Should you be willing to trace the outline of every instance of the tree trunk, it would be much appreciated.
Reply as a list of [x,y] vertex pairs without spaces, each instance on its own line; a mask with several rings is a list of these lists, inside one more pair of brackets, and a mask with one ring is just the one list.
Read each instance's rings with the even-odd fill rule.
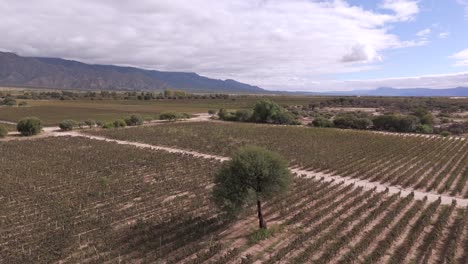
[[264,219],[262,211],[261,201],[259,200],[257,200],[257,207],[259,222],[259,227],[262,229],[267,229],[267,225],[265,220]]

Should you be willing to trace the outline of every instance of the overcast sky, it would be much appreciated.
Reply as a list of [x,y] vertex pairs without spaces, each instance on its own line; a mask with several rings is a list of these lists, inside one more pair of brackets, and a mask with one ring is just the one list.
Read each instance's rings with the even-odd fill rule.
[[0,50],[11,51],[24,56],[43,56],[73,59],[91,63],[127,65],[159,70],[195,72],[205,76],[222,79],[230,78],[269,89],[321,91],[331,90],[368,89],[382,86],[443,88],[461,86],[468,86],[468,0],[345,0],[327,1],[296,0],[80,0],[0,0],[1,31]]

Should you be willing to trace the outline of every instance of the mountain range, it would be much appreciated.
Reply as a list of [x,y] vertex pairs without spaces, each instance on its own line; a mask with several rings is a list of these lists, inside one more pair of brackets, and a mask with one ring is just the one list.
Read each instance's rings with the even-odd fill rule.
[[177,89],[195,93],[259,94],[282,94],[360,96],[457,96],[468,97],[468,87],[461,87],[446,89],[413,88],[409,89],[398,89],[387,87],[383,87],[372,90],[337,91],[323,92],[296,92],[274,91],[265,90],[261,88],[229,79],[225,80],[213,79],[188,72],[169,72],[111,65],[102,65],[88,64],[76,61],[57,58],[33,57],[25,57],[9,52],[0,52],[0,86],[12,86],[38,88],[69,89],[80,90],[112,90],[135,91],[160,91],[166,89]]
[[167,72],[109,65],[93,65],[71,60],[67,60],[58,58],[24,57],[9,52],[0,52],[0,85],[7,86],[17,86],[39,88],[74,89],[81,90],[124,90],[147,91],[170,89],[178,89],[190,92],[223,93],[266,93],[261,88],[232,80],[220,80],[208,78],[195,73],[181,72]]
[[444,96],[457,97],[455,96],[464,97],[468,97],[468,87],[462,87],[443,89],[417,88],[398,89],[394,88],[386,87],[381,87],[376,89],[370,90],[363,90],[341,91],[334,91],[318,93],[315,94],[322,95],[331,95],[354,96],[404,96],[411,97],[409,96],[428,97],[433,97]]

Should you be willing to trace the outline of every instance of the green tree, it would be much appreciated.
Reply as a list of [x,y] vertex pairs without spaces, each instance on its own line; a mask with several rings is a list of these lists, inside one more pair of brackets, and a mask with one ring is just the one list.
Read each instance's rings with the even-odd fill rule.
[[21,133],[24,136],[30,136],[35,135],[40,133],[42,129],[42,124],[41,120],[36,117],[27,117],[20,120],[17,125],[17,131]]
[[236,215],[246,206],[256,203],[259,222],[259,226],[262,230],[267,228],[267,224],[264,218],[262,210],[262,202],[287,190],[291,180],[290,172],[287,166],[287,162],[278,154],[259,147],[250,146],[239,149],[233,156],[232,159],[224,163],[215,179],[215,186],[213,190],[213,197],[215,202],[222,210],[227,212],[232,215]]
[[275,123],[276,120],[278,115],[284,110],[281,106],[276,103],[272,101],[267,99],[263,99],[256,102],[255,106],[254,106],[252,118],[254,122],[265,123]]

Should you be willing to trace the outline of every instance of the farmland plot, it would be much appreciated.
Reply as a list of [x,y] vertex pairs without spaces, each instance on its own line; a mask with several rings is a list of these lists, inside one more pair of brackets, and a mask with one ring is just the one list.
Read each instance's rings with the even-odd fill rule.
[[220,167],[218,161],[143,149],[88,139],[60,137],[16,142],[0,142],[0,153],[9,153],[0,157],[1,172],[0,199],[0,263],[47,263],[60,261],[66,263],[121,263],[132,262],[153,263],[159,261],[170,263],[232,263],[260,261],[268,263],[284,262],[345,263],[365,262],[372,263],[384,261],[405,263],[416,260],[462,263],[467,256],[468,213],[465,208],[441,205],[439,200],[435,202],[417,201],[411,196],[404,197],[358,188],[338,182],[333,182],[295,177],[291,191],[265,205],[265,211],[271,227],[277,230],[274,236],[258,243],[249,242],[250,235],[257,229],[254,210],[247,211],[236,220],[230,221],[222,216],[209,200],[214,172]]
[[357,131],[295,127],[231,123],[212,123],[181,123],[150,127],[103,131],[91,131],[87,133],[119,139],[176,147],[220,155],[229,155],[240,146],[251,144],[263,146],[271,150],[278,151],[290,160],[293,165],[297,165],[310,170],[332,173],[341,176],[347,176],[396,186],[409,187],[424,191],[468,198],[468,140],[437,137],[432,138],[408,136],[388,136],[362,131]]

